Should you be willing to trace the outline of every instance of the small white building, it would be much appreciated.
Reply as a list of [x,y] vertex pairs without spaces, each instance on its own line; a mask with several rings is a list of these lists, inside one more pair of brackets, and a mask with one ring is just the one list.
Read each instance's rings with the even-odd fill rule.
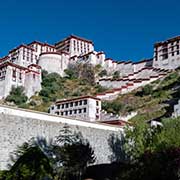
[[81,119],[87,121],[98,121],[100,120],[101,108],[101,100],[98,98],[91,96],[82,96],[84,97],[79,97],[71,99],[66,99],[57,101],[54,105],[52,105],[49,109],[50,114],[54,114],[62,116],[73,117],[71,118]]
[[30,97],[36,93],[34,92],[39,92],[41,89],[41,67],[37,66],[39,65],[33,64],[29,65],[27,68],[10,62],[7,62],[0,64],[0,97],[1,99],[7,97],[13,86],[15,87],[19,86],[23,86],[25,88],[25,92],[28,97]]

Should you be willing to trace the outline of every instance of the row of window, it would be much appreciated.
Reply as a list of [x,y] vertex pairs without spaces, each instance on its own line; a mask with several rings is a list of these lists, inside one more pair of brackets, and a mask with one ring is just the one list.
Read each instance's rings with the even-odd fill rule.
[[75,40],[73,41],[74,43],[74,51],[78,50],[77,51],[79,52],[80,50],[82,54],[84,51],[85,53],[90,51],[90,47],[89,44],[86,43],[81,41],[81,42]]
[[3,67],[5,68],[1,68],[0,73],[0,77],[5,77],[6,73],[7,67]]
[[[57,105],[57,109],[62,109],[76,106],[87,105],[87,100],[81,100],[77,101],[68,103],[60,104]],[[99,106],[99,101],[96,101],[96,106]]]
[[[180,53],[180,51],[178,51],[174,52],[168,53],[171,54],[171,56],[179,55]],[[162,58],[163,60],[168,58],[169,56],[167,52],[166,54],[159,55],[163,57]],[[157,53],[155,56],[155,60],[157,61],[158,60]]]
[[[13,79],[17,77],[17,74],[16,70],[13,70],[12,75]],[[22,72],[17,73],[20,75],[19,76],[19,80],[22,80]]]
[[57,109],[62,109],[71,107],[76,106],[87,105],[87,100],[79,100],[81,101],[77,101],[63,104],[59,104],[57,105]]
[[[41,46],[41,52],[43,51],[43,48],[44,47],[44,50],[46,50],[46,52],[54,52],[55,50],[55,49],[48,46],[45,46]],[[37,53],[38,50],[38,46],[39,46],[41,45],[35,44],[31,46]]]
[[66,115],[64,116],[73,115],[80,114],[88,112],[87,111],[87,109],[85,108],[81,109],[78,109],[66,111],[60,112],[57,111],[56,114],[59,115],[63,116]]

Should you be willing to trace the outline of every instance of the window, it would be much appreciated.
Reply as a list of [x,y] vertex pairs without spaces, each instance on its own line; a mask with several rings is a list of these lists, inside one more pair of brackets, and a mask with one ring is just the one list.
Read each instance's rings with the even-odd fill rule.
[[72,115],[72,110],[70,110],[70,115]]
[[96,106],[99,106],[99,101],[96,101]]
[[57,105],[57,109],[60,109],[60,105]]
[[68,115],[68,111],[65,111],[65,115],[67,116]]
[[87,100],[84,100],[84,105],[87,105]]
[[13,75],[12,73],[13,78],[16,78],[16,70],[13,70]]
[[179,55],[179,51],[177,51],[177,55]]
[[57,115],[59,115],[59,112],[56,112]]
[[52,106],[51,109],[54,110],[54,106]]
[[162,56],[163,61],[164,60],[168,58],[168,54],[166,54]]
[[73,102],[71,102],[70,105],[70,107],[73,107]]
[[85,109],[84,107],[83,112],[86,113],[86,108]]
[[79,113],[83,112],[82,111],[82,109],[79,109]]
[[20,81],[22,78],[22,73],[20,71],[19,76]]
[[63,116],[63,112],[61,112],[62,117]]
[[34,80],[36,76],[34,75],[36,74],[33,74],[33,78]]
[[174,52],[172,52],[172,56],[174,56]]
[[67,104],[66,102],[66,108],[70,107],[69,106],[68,102]]
[[99,109],[96,109],[96,113],[99,113]]
[[62,104],[62,109],[64,109],[64,104]]
[[83,100],[79,101],[79,105],[82,105],[82,101]]
[[96,119],[99,119],[99,115],[96,115]]
[[77,110],[74,110],[74,114],[77,114]]
[[75,106],[78,106],[78,101],[76,101],[75,104]]

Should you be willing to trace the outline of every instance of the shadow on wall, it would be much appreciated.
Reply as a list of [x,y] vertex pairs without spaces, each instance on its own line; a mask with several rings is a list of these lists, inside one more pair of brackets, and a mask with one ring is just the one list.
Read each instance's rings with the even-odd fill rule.
[[[113,154],[109,155],[109,158],[112,163],[115,162],[125,162],[123,161],[127,160],[125,154],[125,150],[124,152],[123,146],[125,141],[123,135],[119,136],[116,134],[111,134],[108,140],[109,147],[112,153]],[[121,136],[121,140],[120,138]]]
[[109,156],[109,158],[111,162],[110,164],[103,164],[90,166],[88,167],[84,177],[85,180],[116,180],[117,178],[117,174],[118,174],[120,169],[124,167],[125,164],[127,159],[125,155],[125,153],[123,149],[124,139],[122,135],[120,134],[119,136],[114,134],[111,134],[108,139],[108,142],[111,153]]

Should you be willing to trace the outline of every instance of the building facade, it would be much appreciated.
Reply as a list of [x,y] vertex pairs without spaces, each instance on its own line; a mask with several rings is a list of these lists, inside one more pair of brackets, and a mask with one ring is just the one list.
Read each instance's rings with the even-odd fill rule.
[[101,108],[101,100],[98,98],[90,96],[82,96],[84,97],[80,97],[71,99],[57,101],[54,105],[52,105],[49,109],[50,114],[55,114],[57,115],[69,117],[77,119],[81,119],[87,121],[98,121],[100,120]]
[[55,42],[55,47],[57,51],[57,52],[61,52],[63,51],[69,53],[70,57],[74,56],[77,55],[75,56],[80,56],[88,53],[94,51],[94,46],[92,41],[90,40],[85,39],[77,36],[72,35],[68,37],[56,43]]
[[165,41],[159,42],[154,45],[154,54],[153,63],[153,67],[157,68],[166,69],[175,69],[180,66],[180,36],[178,36],[173,38],[172,38]]
[[[111,78],[114,72],[118,71],[121,77],[123,77],[123,82],[119,80],[119,83],[122,84],[126,78],[130,79],[135,78],[135,81],[140,79],[141,80],[145,78],[151,80],[155,75],[158,79],[161,76],[157,73],[152,73],[151,75],[152,69],[150,68],[159,69],[175,69],[180,66],[180,51],[179,46],[180,36],[173,38],[167,40],[162,42],[156,43],[154,46],[154,55],[153,59],[144,60],[139,62],[125,61],[117,61],[110,58],[106,58],[105,52],[100,51],[98,52],[94,50],[94,45],[92,41],[87,39],[72,35],[52,45],[45,43],[34,41],[28,44],[27,45],[23,44],[9,51],[8,55],[4,57],[0,58],[0,65],[2,73],[1,75],[0,84],[2,85],[0,89],[0,97],[3,98],[7,96],[12,86],[29,86],[26,92],[29,98],[34,92],[40,91],[41,87],[41,68],[51,73],[57,73],[61,75],[61,76],[65,76],[64,70],[68,68],[70,64],[81,63],[88,63],[94,66],[100,64],[103,70],[107,70],[107,76]],[[17,81],[13,80],[14,81],[8,80],[9,76],[15,76],[14,69],[11,67],[16,67],[16,73],[20,72],[22,79]],[[100,83],[106,85],[108,81],[101,80]],[[114,83],[114,80],[111,80],[112,84]]]

